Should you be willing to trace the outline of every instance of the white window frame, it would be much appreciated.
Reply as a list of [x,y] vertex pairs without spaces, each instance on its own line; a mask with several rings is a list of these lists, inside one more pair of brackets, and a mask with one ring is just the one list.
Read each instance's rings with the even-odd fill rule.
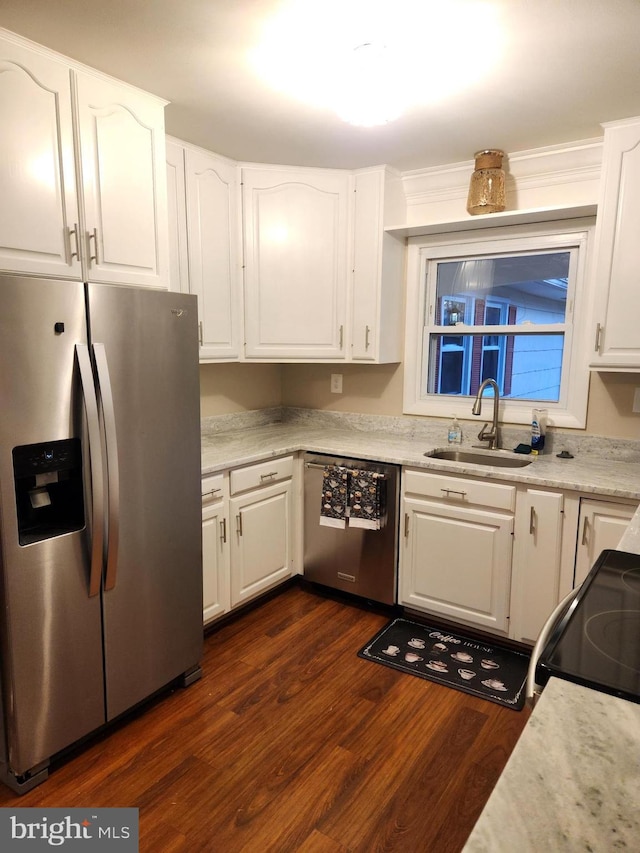
[[[435,289],[435,283],[428,281],[427,274],[430,262],[440,260],[454,260],[523,251],[577,249],[578,257],[568,288],[565,320],[563,324],[533,327],[537,333],[565,333],[560,398],[558,402],[500,399],[500,423],[529,425],[533,406],[542,405],[549,410],[549,422],[552,426],[585,429],[586,422],[589,380],[588,323],[593,304],[595,284],[589,274],[595,222],[592,218],[541,225],[477,230],[471,233],[414,237],[408,240],[407,271],[407,289],[404,372],[404,413],[449,418],[453,415],[465,419],[471,419],[472,396],[427,394],[423,386],[423,377],[427,375],[429,352],[429,333],[444,329],[424,325],[426,301]],[[500,334],[523,333],[522,326],[500,326]],[[473,327],[474,334],[495,334],[496,327]]]

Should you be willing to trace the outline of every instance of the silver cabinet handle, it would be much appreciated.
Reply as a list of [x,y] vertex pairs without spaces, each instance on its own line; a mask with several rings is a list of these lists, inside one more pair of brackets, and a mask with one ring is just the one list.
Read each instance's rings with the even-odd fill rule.
[[92,498],[91,551],[89,585],[89,597],[99,594],[101,584],[104,534],[104,482],[98,406],[88,348],[86,344],[75,344],[87,421],[90,464],[91,468]]
[[446,488],[441,488],[441,492],[448,498],[451,494],[458,495],[462,498],[466,497],[466,491],[455,490]]
[[341,324],[339,327],[339,349],[343,349],[343,346],[344,326]]
[[202,494],[202,498],[204,498],[208,496],[211,496],[222,491],[221,488],[215,488],[203,493]]
[[601,324],[597,323],[596,329],[595,344],[594,348],[595,352],[599,352],[601,344],[601,339],[603,328]]
[[[87,242],[89,262],[94,261],[97,266],[98,262],[98,245],[97,228],[93,228],[93,231],[87,233]],[[91,240],[94,240],[95,254],[91,255]]]
[[405,512],[404,521],[404,534],[405,538],[407,538],[409,533],[409,514]]
[[72,259],[75,258],[80,260],[79,239],[79,227],[77,223],[74,223],[73,229],[69,229],[69,235],[70,239],[73,235],[75,246],[75,252],[72,251],[70,255]]
[[588,546],[589,542],[588,541],[588,528],[589,524],[588,517],[585,516],[583,525],[583,529],[581,541],[582,546]]
[[108,493],[107,532],[107,559],[104,589],[109,590],[115,587],[117,570],[120,522],[118,453],[114,403],[105,347],[103,343],[93,343],[93,349],[97,374],[99,395],[102,411],[106,452]]
[[365,327],[365,350],[368,350],[370,345],[370,328],[367,324]]
[[260,475],[260,479],[262,483],[263,482],[267,480],[272,479],[277,476],[277,471],[274,471],[266,473]]
[[226,544],[227,539],[226,526],[226,518],[222,518],[220,522],[221,533],[220,537],[222,544]]
[[240,511],[236,516],[236,531],[239,536],[242,536],[242,515]]
[[532,535],[536,533],[537,527],[537,517],[534,506],[530,506],[530,516],[529,533]]
[[203,347],[203,325],[202,321],[199,321],[198,326],[199,345]]

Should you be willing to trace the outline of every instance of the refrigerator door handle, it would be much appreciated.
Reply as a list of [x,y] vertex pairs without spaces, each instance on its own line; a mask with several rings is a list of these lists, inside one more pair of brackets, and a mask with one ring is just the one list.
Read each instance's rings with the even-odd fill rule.
[[97,373],[98,387],[102,410],[106,451],[108,492],[107,535],[107,558],[104,587],[105,591],[113,589],[116,583],[119,537],[119,475],[117,442],[114,404],[105,347],[103,343],[93,343],[93,349]]
[[90,466],[91,470],[92,498],[91,550],[89,584],[89,596],[98,595],[101,586],[104,533],[104,480],[98,407],[88,346],[84,344],[76,344],[75,349],[78,363],[87,422]]

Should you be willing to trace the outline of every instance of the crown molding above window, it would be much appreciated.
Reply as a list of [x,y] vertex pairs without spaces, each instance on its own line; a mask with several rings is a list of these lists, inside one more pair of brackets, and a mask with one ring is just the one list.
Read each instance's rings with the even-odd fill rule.
[[[386,229],[398,236],[407,236],[428,233],[441,233],[446,230],[486,227],[496,218],[508,217],[502,222],[494,221],[493,224],[517,224],[517,215],[524,214],[523,223],[594,215],[598,196],[602,158],[602,139],[596,139],[508,154],[505,162],[507,206],[505,213],[471,217],[465,209],[470,177],[474,168],[473,159],[466,162],[403,173],[402,180],[406,203],[406,221]],[[435,232],[416,228],[445,224],[449,227]]]

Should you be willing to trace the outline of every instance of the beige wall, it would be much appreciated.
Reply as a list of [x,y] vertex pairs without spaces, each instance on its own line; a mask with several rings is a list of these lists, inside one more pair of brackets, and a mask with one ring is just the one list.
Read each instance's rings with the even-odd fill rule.
[[[284,405],[345,412],[398,416],[402,414],[403,372],[401,365],[275,364],[203,364],[200,369],[202,417]],[[640,386],[640,374],[591,373],[586,432],[593,435],[640,440],[640,414],[631,412],[635,388]],[[343,377],[343,394],[330,393],[331,373],[340,373]]]
[[[403,380],[402,366],[398,364],[384,365],[355,365],[289,364],[283,366],[283,405],[306,407],[336,411],[397,416],[402,414]],[[335,394],[330,392],[330,380],[333,373],[341,374],[343,378],[343,394]]]
[[205,417],[280,406],[282,397],[281,380],[281,364],[253,364],[233,363],[231,364],[201,364],[200,369],[201,416]]
[[597,435],[640,440],[640,413],[633,413],[632,408],[635,388],[640,386],[640,374],[595,373],[591,372],[586,432]]

